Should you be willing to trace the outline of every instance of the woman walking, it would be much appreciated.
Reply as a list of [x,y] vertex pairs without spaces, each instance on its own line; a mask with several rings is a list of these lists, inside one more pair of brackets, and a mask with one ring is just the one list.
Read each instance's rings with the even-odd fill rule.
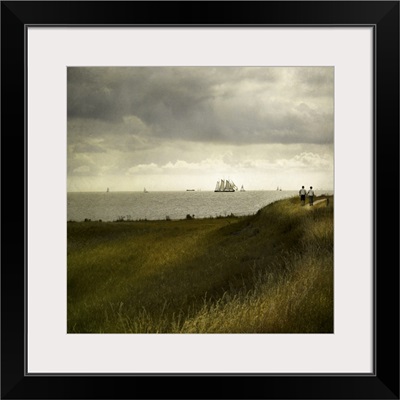
[[310,189],[307,194],[309,199],[309,206],[313,206],[314,191],[313,190],[312,186],[310,186]]

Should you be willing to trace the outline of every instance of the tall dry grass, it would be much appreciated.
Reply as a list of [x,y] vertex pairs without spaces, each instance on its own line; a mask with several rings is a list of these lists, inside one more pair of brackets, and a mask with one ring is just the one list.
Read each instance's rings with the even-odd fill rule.
[[308,210],[300,207],[297,197],[269,205],[252,217],[181,221],[135,222],[115,224],[73,224],[69,225],[68,280],[68,332],[176,333],[333,333],[333,202]]

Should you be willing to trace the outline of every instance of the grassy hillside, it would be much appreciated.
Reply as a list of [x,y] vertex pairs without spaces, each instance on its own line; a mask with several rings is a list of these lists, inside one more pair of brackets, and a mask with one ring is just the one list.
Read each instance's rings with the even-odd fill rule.
[[333,199],[310,207],[301,207],[298,197],[276,202],[262,209],[255,216],[169,221],[92,222],[71,222],[67,223],[68,243],[68,332],[185,333],[246,333],[333,332]]

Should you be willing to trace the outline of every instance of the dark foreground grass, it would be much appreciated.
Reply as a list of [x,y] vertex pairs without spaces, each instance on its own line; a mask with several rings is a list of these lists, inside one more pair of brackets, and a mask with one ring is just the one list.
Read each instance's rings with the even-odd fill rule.
[[333,332],[333,199],[311,207],[301,207],[297,197],[276,202],[262,209],[255,216],[166,221],[92,222],[68,222],[68,289],[68,333],[74,333],[305,333],[309,332],[328,333]]

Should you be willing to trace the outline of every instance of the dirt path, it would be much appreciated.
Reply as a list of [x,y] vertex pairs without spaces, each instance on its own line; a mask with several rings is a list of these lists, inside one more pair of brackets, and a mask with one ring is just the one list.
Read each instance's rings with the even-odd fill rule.
[[[324,198],[324,199],[320,199],[313,202],[313,207],[321,203],[324,203],[325,205],[330,204],[326,202],[330,199]],[[310,209],[311,209],[311,207],[307,202],[304,206],[305,208]]]

